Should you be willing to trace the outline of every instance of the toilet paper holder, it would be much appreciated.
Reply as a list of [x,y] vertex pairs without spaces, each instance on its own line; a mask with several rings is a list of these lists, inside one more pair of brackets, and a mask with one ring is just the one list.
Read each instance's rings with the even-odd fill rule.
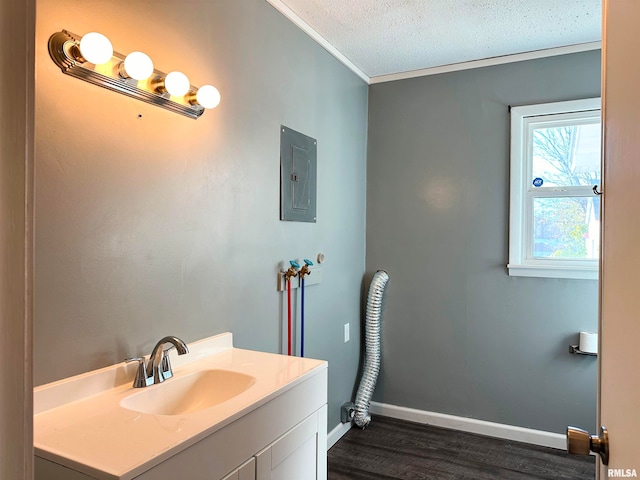
[[572,354],[589,356],[593,356],[597,357],[597,353],[587,352],[582,351],[579,349],[579,345],[570,345],[569,348],[569,352]]

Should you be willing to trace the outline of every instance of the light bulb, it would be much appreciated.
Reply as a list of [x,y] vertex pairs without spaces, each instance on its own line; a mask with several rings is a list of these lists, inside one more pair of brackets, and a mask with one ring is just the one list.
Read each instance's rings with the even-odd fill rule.
[[208,109],[212,109],[218,106],[220,102],[221,97],[219,91],[214,86],[210,85],[204,85],[199,88],[196,95],[196,99],[199,104],[203,107]]
[[149,56],[141,52],[132,52],[124,59],[124,70],[127,76],[139,81],[144,80],[150,77],[154,70],[153,62]]
[[110,61],[113,55],[113,48],[111,43],[107,37],[97,32],[90,32],[83,36],[79,46],[82,57],[89,62],[98,65],[104,64]]
[[185,95],[190,89],[190,84],[189,80],[186,75],[177,71],[168,73],[164,81],[165,88],[168,93],[172,96],[181,97]]

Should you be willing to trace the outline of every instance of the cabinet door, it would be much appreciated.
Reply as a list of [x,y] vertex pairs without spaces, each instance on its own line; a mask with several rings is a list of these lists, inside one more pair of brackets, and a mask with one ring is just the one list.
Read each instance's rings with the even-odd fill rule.
[[318,478],[318,412],[316,412],[284,435],[256,456],[256,480],[325,480]]
[[223,478],[222,480],[256,480],[256,463],[254,458],[252,458],[236,470],[231,473]]
[[239,472],[238,470],[235,470],[229,474],[220,480],[238,480]]
[[238,474],[238,480],[256,480],[256,463],[255,458],[252,458],[242,466],[239,469]]
[[50,461],[37,456],[34,456],[34,462],[35,468],[34,475],[36,480],[95,480],[94,478]]

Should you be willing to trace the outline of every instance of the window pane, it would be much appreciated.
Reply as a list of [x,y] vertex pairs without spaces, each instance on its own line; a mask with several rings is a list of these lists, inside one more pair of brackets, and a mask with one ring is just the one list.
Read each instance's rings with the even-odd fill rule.
[[534,231],[533,229],[533,257],[536,258],[597,259],[599,254],[600,201],[598,197],[557,197],[553,198],[533,198]]
[[546,128],[534,128],[532,139],[532,179],[543,179],[542,184],[538,181],[533,184],[537,186],[590,186],[600,183],[600,150],[601,136],[600,123],[580,125],[569,125]]

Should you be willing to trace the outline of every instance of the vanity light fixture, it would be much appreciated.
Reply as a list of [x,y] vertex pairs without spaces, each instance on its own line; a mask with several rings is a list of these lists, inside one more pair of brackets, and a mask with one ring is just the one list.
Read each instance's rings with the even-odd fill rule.
[[205,109],[215,108],[220,103],[220,93],[213,85],[205,85],[199,88],[191,85],[186,75],[181,72],[174,71],[167,74],[154,68],[154,64],[149,56],[141,52],[133,52],[126,56],[114,51],[109,39],[98,32],[92,32],[80,37],[65,30],[53,34],[49,40],[49,52],[53,61],[64,73],[86,81],[195,119],[202,115]]

